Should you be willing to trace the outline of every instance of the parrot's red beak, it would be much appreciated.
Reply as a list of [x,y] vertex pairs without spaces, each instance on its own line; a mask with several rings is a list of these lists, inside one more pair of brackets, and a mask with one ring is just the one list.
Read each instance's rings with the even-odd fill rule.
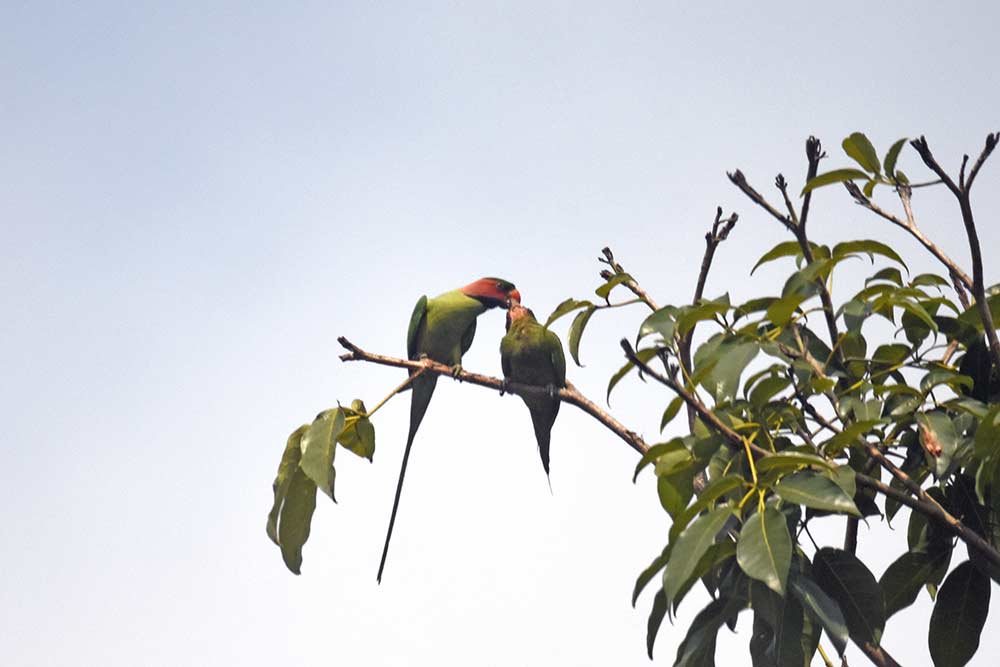
[[519,304],[521,301],[521,297],[520,292],[516,289],[512,289],[508,294],[507,306],[509,309],[511,305],[515,304]]

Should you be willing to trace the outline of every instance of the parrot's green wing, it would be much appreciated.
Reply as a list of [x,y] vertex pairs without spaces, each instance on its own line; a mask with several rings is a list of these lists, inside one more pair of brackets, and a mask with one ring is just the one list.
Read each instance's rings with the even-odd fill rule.
[[507,335],[502,338],[500,347],[502,371],[505,378],[510,378],[512,374],[511,359],[513,355],[513,340],[511,336]]
[[407,357],[412,360],[417,358],[417,351],[419,347],[419,342],[420,332],[422,325],[426,318],[427,310],[427,297],[425,295],[420,297],[415,305],[409,325],[407,336]]
[[463,355],[471,348],[476,330],[476,319],[473,319],[472,322],[465,331],[462,336],[460,345],[461,347],[461,354]]
[[566,380],[566,362],[562,345],[560,340],[556,334],[550,331],[545,331],[549,340],[549,346],[551,349],[551,360],[558,387],[564,387]]

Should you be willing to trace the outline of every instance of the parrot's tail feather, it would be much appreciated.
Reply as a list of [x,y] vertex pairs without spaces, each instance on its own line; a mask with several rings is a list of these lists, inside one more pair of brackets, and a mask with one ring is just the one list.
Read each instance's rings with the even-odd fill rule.
[[414,381],[414,390],[411,397],[411,405],[410,428],[402,462],[388,528],[377,576],[377,580],[380,584],[395,521],[402,488],[412,444],[418,429],[428,406],[436,385],[437,375],[429,375]]

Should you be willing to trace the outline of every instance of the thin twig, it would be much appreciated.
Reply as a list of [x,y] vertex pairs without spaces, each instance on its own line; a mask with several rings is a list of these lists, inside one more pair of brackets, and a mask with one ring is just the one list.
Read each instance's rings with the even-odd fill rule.
[[[598,258],[598,261],[607,264],[611,267],[611,271],[605,270],[600,273],[601,277],[606,280],[610,279],[613,275],[618,274],[627,273],[621,265],[615,259],[613,253],[609,247],[602,248],[603,258]],[[638,283],[634,278],[630,278],[621,284],[631,291],[654,312],[660,308],[657,305],[649,295]]]
[[[455,375],[452,367],[427,359],[414,361],[367,352],[352,343],[345,337],[338,337],[338,343],[349,351],[339,357],[343,361],[361,361],[451,376],[458,380],[500,391],[506,391],[520,395],[550,396],[546,387],[511,382],[505,383],[497,378],[463,370]],[[640,436],[627,428],[581,393],[572,385],[568,383],[566,387],[557,391],[556,396],[564,402],[574,405],[589,414],[617,435],[638,453],[645,454],[648,450],[648,446]]]

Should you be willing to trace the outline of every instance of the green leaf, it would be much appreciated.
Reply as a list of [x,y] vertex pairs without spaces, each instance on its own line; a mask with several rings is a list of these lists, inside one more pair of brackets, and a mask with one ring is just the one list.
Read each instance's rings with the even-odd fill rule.
[[916,414],[916,420],[920,427],[921,440],[927,451],[932,451],[932,441],[940,448],[940,452],[937,456],[933,456],[934,473],[940,477],[946,474],[959,445],[959,436],[951,419],[946,413],[939,411]]
[[350,410],[345,410],[346,416],[343,428],[337,440],[341,445],[353,453],[372,462],[375,447],[375,435],[374,426],[368,418],[364,403],[359,399],[355,399]]
[[780,595],[784,595],[792,550],[792,546],[786,523],[783,514],[767,504],[763,510],[756,513],[746,520],[740,532],[737,550],[737,561],[743,571],[749,576],[762,582]]
[[969,662],[979,647],[980,637],[988,615],[991,591],[989,578],[975,567],[971,561],[966,561],[955,568],[945,581],[938,593],[930,621],[928,640],[931,656],[935,667],[961,667]]
[[837,602],[823,591],[814,581],[804,574],[798,574],[793,567],[790,575],[789,584],[792,593],[802,604],[804,609],[823,627],[839,655],[844,655],[849,635],[845,619],[840,607]]
[[676,321],[678,308],[671,306],[666,306],[650,314],[642,323],[639,330],[636,342],[636,346],[640,340],[646,336],[657,332],[668,344],[672,343],[673,338],[676,327]]
[[866,643],[879,644],[885,622],[884,604],[881,591],[873,575],[864,564],[853,555],[841,549],[825,547],[816,552],[813,562],[813,577],[821,589],[836,601],[844,616],[851,638],[860,645]]
[[833,471],[835,468],[834,464],[823,458],[817,455],[800,452],[779,452],[760,459],[755,463],[759,474],[772,469],[795,469],[810,465],[819,466],[827,469]]
[[779,243],[770,250],[760,257],[751,270],[751,275],[762,265],[783,257],[802,257],[802,250],[800,244],[796,241],[786,241]]
[[582,300],[577,300],[570,298],[559,304],[545,322],[544,327],[547,328],[554,322],[568,313],[581,308],[587,308],[595,306],[590,301]]
[[675,518],[669,532],[669,540],[673,543],[692,519],[709,507],[718,499],[724,495],[744,485],[744,479],[739,475],[726,475],[721,477],[717,477],[707,484],[698,496],[698,500],[686,509]]
[[[716,362],[714,367],[702,380],[702,385],[718,403],[732,400],[735,396],[739,386],[739,381],[743,371],[757,355],[760,349],[760,345],[757,341],[745,339],[729,339],[722,341],[714,353]],[[702,366],[706,360],[695,354],[695,368]],[[702,346],[697,352],[703,353],[707,346]]]
[[280,510],[295,471],[298,467],[301,454],[301,437],[310,426],[304,424],[289,435],[279,466],[277,475],[272,486],[274,497],[273,504],[268,516],[266,528],[267,535],[275,544],[279,545],[277,528]]
[[633,592],[632,599],[632,606],[635,607],[637,600],[639,596],[646,586],[666,565],[669,559],[672,548],[669,544],[650,564],[647,568],[642,571],[636,581]]
[[845,448],[857,444],[859,439],[882,422],[875,420],[867,421],[854,422],[845,428],[822,445],[824,452],[831,456],[836,456]]
[[687,306],[679,309],[677,321],[677,333],[682,336],[686,336],[695,326],[698,322],[709,320],[714,320],[716,316],[727,312],[731,308],[727,304],[708,301],[703,301],[694,306]]
[[866,136],[860,132],[855,132],[843,140],[842,145],[845,153],[859,164],[864,169],[868,172],[874,174],[881,174],[881,166],[874,148]]
[[906,269],[906,264],[898,254],[890,247],[880,242],[868,239],[864,239],[839,243],[832,249],[832,257],[836,259],[859,253],[866,253],[874,262],[874,255],[878,255],[883,256],[896,262]]
[[883,162],[886,175],[891,175],[895,174],[895,168],[898,156],[900,151],[907,141],[907,138],[903,138],[898,140],[890,147],[885,156]]
[[[802,645],[800,641],[804,624],[804,614],[801,605],[791,596],[779,596],[759,582],[754,581],[751,586],[752,607],[755,613],[755,637],[763,659],[759,664],[777,667],[801,667],[806,663]],[[763,625],[756,622],[759,617]]]
[[336,441],[345,426],[345,414],[341,408],[325,411],[311,424],[301,440],[302,454],[300,465],[303,472],[315,483],[318,488],[335,501],[334,491],[335,471],[333,465]]
[[312,516],[316,505],[317,485],[308,478],[301,468],[297,468],[292,478],[280,513],[278,528],[278,540],[284,562],[290,571],[297,575],[300,574],[302,559],[302,549],[309,536]]
[[634,471],[633,482],[634,484],[641,471],[652,462],[657,460],[661,456],[669,452],[680,450],[687,451],[683,444],[682,438],[675,438],[668,442],[656,444],[650,447],[637,464]]
[[848,514],[860,517],[860,513],[851,497],[847,495],[841,487],[825,476],[811,471],[803,470],[791,474],[781,479],[774,488],[775,492],[784,500],[790,503],[808,506],[817,509]]
[[729,539],[725,539],[720,542],[711,545],[698,561],[693,571],[686,582],[677,593],[673,601],[673,609],[675,613],[682,601],[699,580],[705,581],[710,574],[718,574],[725,563],[734,557],[737,546],[735,542]]
[[599,297],[605,299],[609,296],[612,289],[616,286],[631,280],[633,279],[629,274],[625,273],[614,274],[605,284],[600,286],[595,290],[595,294]]
[[863,188],[863,192],[866,197],[871,198],[873,194],[875,186],[880,182],[877,178],[873,178],[866,183]]
[[879,581],[879,586],[882,591],[885,607],[886,620],[899,611],[913,604],[921,588],[927,583],[939,584],[950,561],[952,549],[945,548],[932,555],[924,552],[905,552],[886,569]]
[[809,181],[802,190],[801,195],[804,195],[813,190],[830,184],[869,178],[868,174],[862,171],[850,168],[835,170],[818,175]]
[[[606,400],[610,405],[610,394],[613,389],[636,365],[630,360],[623,365],[610,379],[607,390]],[[635,351],[636,357],[646,364],[656,356],[657,352],[656,348],[646,348]]]
[[571,325],[569,333],[569,347],[573,360],[578,366],[583,367],[579,360],[579,346],[583,332],[589,320],[597,308],[591,305],[576,315]]
[[689,626],[687,634],[678,647],[674,667],[706,667],[713,666],[716,646],[717,633],[724,623],[743,606],[743,602],[730,598],[719,598],[712,601],[696,615]]
[[661,505],[671,517],[675,517],[685,509],[693,494],[693,479],[696,471],[691,467],[674,474],[659,476],[657,482],[657,490]]
[[653,660],[653,650],[655,639],[664,617],[668,608],[665,595],[662,589],[655,594],[650,614],[647,621],[647,636],[646,640],[648,657]]
[[665,571],[663,585],[668,605],[673,603],[678,593],[692,576],[698,562],[714,542],[716,536],[725,525],[732,512],[728,505],[715,509],[700,517],[684,529],[678,537]]
[[903,281],[902,276],[899,270],[894,267],[886,267],[877,272],[865,280],[865,285],[867,286],[872,282],[885,280],[893,283],[898,286],[903,286]]
[[669,403],[661,418],[660,429],[660,433],[669,424],[678,413],[684,402],[680,396],[677,396]]

